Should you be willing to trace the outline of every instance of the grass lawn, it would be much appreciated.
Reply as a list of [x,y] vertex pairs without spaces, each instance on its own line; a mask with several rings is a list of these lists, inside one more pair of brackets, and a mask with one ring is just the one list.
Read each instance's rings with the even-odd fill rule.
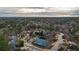
[[0,38],[0,51],[9,51],[8,41],[6,35],[1,35]]

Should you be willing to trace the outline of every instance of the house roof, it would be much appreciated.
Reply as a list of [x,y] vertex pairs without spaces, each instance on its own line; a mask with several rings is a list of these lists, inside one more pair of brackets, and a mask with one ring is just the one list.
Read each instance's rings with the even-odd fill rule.
[[44,47],[48,47],[48,43],[49,45],[48,41],[43,38],[40,37],[38,38],[34,41],[34,44]]

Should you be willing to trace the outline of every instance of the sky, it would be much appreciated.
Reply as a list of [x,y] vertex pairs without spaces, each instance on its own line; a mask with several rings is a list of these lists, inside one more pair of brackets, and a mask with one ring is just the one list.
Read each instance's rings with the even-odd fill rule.
[[54,16],[70,16],[75,15],[73,16],[78,15],[79,15],[79,8],[77,7],[0,7],[0,17],[22,17],[35,16],[51,16],[49,17]]
[[35,6],[42,7],[79,7],[79,0],[0,0],[0,7],[6,7],[4,6],[9,7],[19,7],[17,6],[21,7],[25,7],[23,6],[27,7],[29,6],[30,7],[37,7]]

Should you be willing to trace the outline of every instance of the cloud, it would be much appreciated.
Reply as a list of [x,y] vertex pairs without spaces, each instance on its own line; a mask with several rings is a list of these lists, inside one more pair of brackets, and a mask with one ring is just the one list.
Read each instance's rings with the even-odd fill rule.
[[19,13],[31,13],[42,12],[46,12],[46,10],[44,9],[38,9],[26,8],[21,8],[16,11]]
[[78,15],[79,17],[79,8],[75,8],[74,11],[73,9],[71,15]]
[[17,7],[19,8],[13,7],[3,7],[5,8],[0,8],[0,16],[4,17],[5,15],[6,17],[9,16],[7,17],[11,16],[9,17],[13,16],[11,17],[15,16],[13,17],[18,16],[59,16],[60,15],[64,16],[65,14],[65,16],[70,15],[68,16],[75,15],[79,15],[79,8],[73,8],[69,7],[71,8],[67,7],[63,8],[65,7],[61,8],[63,7]]

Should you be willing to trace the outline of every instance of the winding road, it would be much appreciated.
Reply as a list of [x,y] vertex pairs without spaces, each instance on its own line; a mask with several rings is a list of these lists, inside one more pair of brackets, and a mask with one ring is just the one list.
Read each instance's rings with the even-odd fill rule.
[[56,41],[54,45],[51,49],[52,51],[56,51],[60,48],[60,44],[64,43],[63,42],[63,38],[61,37],[65,34],[61,33],[59,34],[57,34],[58,39],[57,42]]

